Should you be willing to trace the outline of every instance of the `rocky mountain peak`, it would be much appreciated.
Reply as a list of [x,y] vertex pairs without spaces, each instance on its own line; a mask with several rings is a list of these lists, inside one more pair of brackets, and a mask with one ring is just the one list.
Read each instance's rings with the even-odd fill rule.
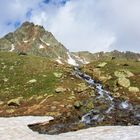
[[68,58],[68,50],[59,42],[56,39],[51,32],[46,31],[44,27],[42,26],[36,25],[33,23],[26,21],[28,22],[24,22],[15,32],[10,33],[6,35],[2,38],[0,40],[0,51],[5,51],[16,52],[18,53],[23,52],[27,54],[30,54],[39,56],[48,57],[54,60],[60,58],[64,60],[67,58]]

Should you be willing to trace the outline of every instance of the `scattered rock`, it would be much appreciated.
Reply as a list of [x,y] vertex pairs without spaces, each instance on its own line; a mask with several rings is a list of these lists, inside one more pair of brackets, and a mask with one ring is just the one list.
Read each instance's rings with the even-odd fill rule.
[[55,89],[56,94],[57,93],[64,92],[66,91],[66,89],[62,87],[59,87]]
[[105,62],[100,63],[97,67],[99,68],[102,68],[106,66],[108,64]]
[[4,78],[3,81],[6,82],[10,79],[7,78]]
[[128,66],[130,65],[126,63],[124,64],[122,65],[124,66]]
[[61,78],[63,74],[61,73],[53,72],[55,73],[53,73],[56,78]]
[[86,106],[86,108],[88,111],[94,108],[94,106],[93,101],[89,101]]
[[88,89],[89,88],[85,83],[82,83],[78,84],[78,86],[76,90],[78,91],[76,92],[82,92]]
[[101,72],[99,68],[94,68],[93,71],[93,78],[95,76],[100,77],[101,76]]
[[124,77],[120,77],[119,79],[118,77],[118,83],[117,81],[118,85],[119,85],[123,87],[128,88],[130,85],[130,80]]
[[113,77],[109,76],[100,76],[99,79],[101,82],[105,82]]
[[13,109],[9,109],[5,111],[8,113],[14,113],[16,111]]
[[119,92],[115,92],[114,94],[113,92],[113,97],[117,98],[120,97],[120,93]]
[[5,103],[2,101],[0,101],[0,105],[3,105]]
[[118,70],[120,71],[116,71],[115,70],[114,75],[119,78],[122,77],[131,77],[135,75],[131,72],[127,70]]
[[43,96],[41,95],[39,96],[35,99],[39,100],[43,98]]
[[68,109],[73,108],[73,105],[70,104],[65,107]]
[[51,110],[53,111],[56,110],[57,107],[55,106],[51,106]]
[[36,83],[38,81],[35,79],[31,79],[33,80],[30,80],[26,83]]
[[76,98],[73,94],[72,96],[68,97],[68,99],[72,100]]
[[137,87],[129,87],[129,91],[133,93],[135,93],[140,92],[139,88]]
[[74,104],[74,107],[78,109],[84,104],[80,101],[76,101]]
[[17,97],[19,98],[12,99],[7,102],[7,105],[10,106],[20,106],[21,102],[23,101],[23,97]]

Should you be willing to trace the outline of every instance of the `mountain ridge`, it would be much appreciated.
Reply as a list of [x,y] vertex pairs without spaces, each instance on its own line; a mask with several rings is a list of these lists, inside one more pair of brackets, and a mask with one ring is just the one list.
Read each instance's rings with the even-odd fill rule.
[[46,31],[44,27],[39,25],[35,25],[34,23],[26,21],[18,28],[13,32],[11,32],[6,35],[0,39],[0,51],[4,51],[15,52],[21,54],[26,54],[47,57],[58,62],[58,63],[63,64],[77,65],[82,64],[87,64],[95,60],[106,59],[119,59],[117,58],[126,59],[131,59],[140,60],[140,54],[138,53],[131,52],[127,51],[128,52],[122,52],[115,50],[111,52],[102,52],[92,53],[87,51],[71,52],[60,42],[56,39],[52,33],[48,31]]

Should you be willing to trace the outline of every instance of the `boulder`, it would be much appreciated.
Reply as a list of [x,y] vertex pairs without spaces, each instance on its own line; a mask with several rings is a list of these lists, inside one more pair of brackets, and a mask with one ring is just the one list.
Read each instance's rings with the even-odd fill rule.
[[7,102],[7,105],[10,106],[20,106],[21,102],[23,101],[23,97],[17,97],[19,98],[12,99]]
[[100,63],[97,67],[99,68],[102,68],[106,66],[108,64],[105,62]]
[[78,84],[78,86],[76,90],[78,91],[76,92],[82,92],[88,89],[89,88],[85,83],[82,83]]
[[65,92],[67,90],[65,88],[61,87],[57,87],[55,90],[56,93]]
[[118,82],[117,80],[118,85],[122,86],[123,87],[128,88],[130,85],[130,80],[124,77],[122,77],[118,78]]
[[38,81],[35,79],[31,79],[33,80],[30,80],[26,83],[36,83]]
[[115,76],[119,78],[120,77],[131,77],[135,75],[131,72],[127,70],[117,70],[119,71],[115,71],[114,74]]
[[103,83],[112,78],[110,75],[106,75],[108,76],[100,76],[99,79],[102,83],[103,81]]
[[53,73],[56,78],[61,78],[63,74],[61,73],[55,72]]
[[129,92],[135,93],[140,92],[139,88],[137,87],[129,87]]
[[84,104],[80,101],[76,101],[74,104],[74,107],[78,109]]

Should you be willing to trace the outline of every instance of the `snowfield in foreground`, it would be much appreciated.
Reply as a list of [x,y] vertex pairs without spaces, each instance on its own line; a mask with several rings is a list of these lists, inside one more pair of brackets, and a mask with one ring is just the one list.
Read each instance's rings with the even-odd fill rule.
[[44,121],[54,119],[51,117],[44,117],[30,116],[27,116],[23,117],[18,117],[4,118],[0,118],[0,140],[43,140],[140,140],[140,126],[111,126],[99,127],[91,128],[83,130],[80,130],[76,132],[71,132],[63,134],[51,136],[49,135],[38,134],[37,132],[34,132],[27,127],[28,124],[39,122],[43,122]]

